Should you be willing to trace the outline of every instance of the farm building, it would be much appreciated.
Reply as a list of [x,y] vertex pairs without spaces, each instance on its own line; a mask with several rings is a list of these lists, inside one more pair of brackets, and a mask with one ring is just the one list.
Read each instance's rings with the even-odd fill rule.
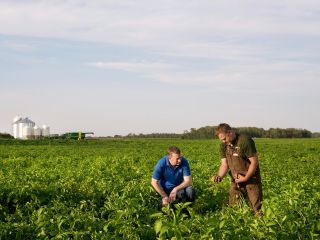
[[50,127],[46,125],[44,125],[41,127],[36,126],[35,122],[34,122],[27,117],[25,118],[19,117],[21,116],[16,116],[13,120],[12,127],[13,125],[13,135],[15,139],[36,139],[49,136],[50,132]]

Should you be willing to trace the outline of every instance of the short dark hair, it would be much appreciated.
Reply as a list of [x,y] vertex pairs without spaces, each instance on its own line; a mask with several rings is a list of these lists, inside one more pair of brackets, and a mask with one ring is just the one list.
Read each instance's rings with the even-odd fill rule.
[[167,151],[170,156],[171,153],[180,154],[181,154],[181,152],[179,148],[175,146],[170,146],[172,147],[169,147]]
[[215,135],[217,135],[217,136],[221,133],[227,133],[231,131],[232,131],[232,129],[229,124],[225,123],[220,123],[215,129]]

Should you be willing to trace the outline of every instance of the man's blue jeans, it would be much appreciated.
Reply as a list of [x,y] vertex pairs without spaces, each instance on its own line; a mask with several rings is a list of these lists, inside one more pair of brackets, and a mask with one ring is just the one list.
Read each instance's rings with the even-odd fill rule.
[[[176,197],[176,201],[175,199],[174,203],[185,202],[193,202],[195,199],[195,192],[192,186],[189,186],[184,189],[178,191]],[[166,191],[167,194],[170,195],[170,194],[171,193]]]

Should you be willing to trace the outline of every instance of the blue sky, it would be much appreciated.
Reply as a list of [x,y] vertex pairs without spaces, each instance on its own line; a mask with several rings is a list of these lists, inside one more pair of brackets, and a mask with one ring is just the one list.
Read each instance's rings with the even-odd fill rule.
[[169,132],[181,133],[185,130],[226,122],[234,126],[253,126],[265,128],[282,127],[304,128],[315,132],[320,130],[319,96],[320,82],[320,2],[310,0],[272,1],[206,1],[152,1],[140,0],[134,1],[30,0],[26,1],[2,0],[0,6],[0,95],[1,106],[0,132],[12,132],[11,125],[13,117],[17,115],[29,117],[39,125],[46,124],[51,127],[51,133],[62,133],[68,131],[93,131],[98,136],[134,133]]

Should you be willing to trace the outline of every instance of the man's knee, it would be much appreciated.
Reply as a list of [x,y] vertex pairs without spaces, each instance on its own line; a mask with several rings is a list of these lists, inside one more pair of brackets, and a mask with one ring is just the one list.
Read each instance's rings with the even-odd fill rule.
[[261,210],[262,202],[262,191],[261,184],[248,184],[247,187],[247,191],[248,199],[252,208],[254,212],[258,212]]
[[193,188],[191,187],[193,186],[188,186],[190,187],[186,187],[186,188],[179,191],[178,191],[177,195],[177,199],[181,200],[179,201],[184,201],[193,202],[195,199],[195,192]]
[[229,205],[232,206],[238,204],[239,200],[240,199],[242,194],[241,193],[239,189],[237,188],[236,184],[231,183],[230,189],[229,192]]
[[187,200],[188,201],[193,202],[195,199],[195,192],[192,186],[190,186],[185,189]]
[[179,198],[185,201],[192,202],[195,200],[195,192],[192,186],[189,186],[184,189],[179,191],[177,195],[179,195]]

